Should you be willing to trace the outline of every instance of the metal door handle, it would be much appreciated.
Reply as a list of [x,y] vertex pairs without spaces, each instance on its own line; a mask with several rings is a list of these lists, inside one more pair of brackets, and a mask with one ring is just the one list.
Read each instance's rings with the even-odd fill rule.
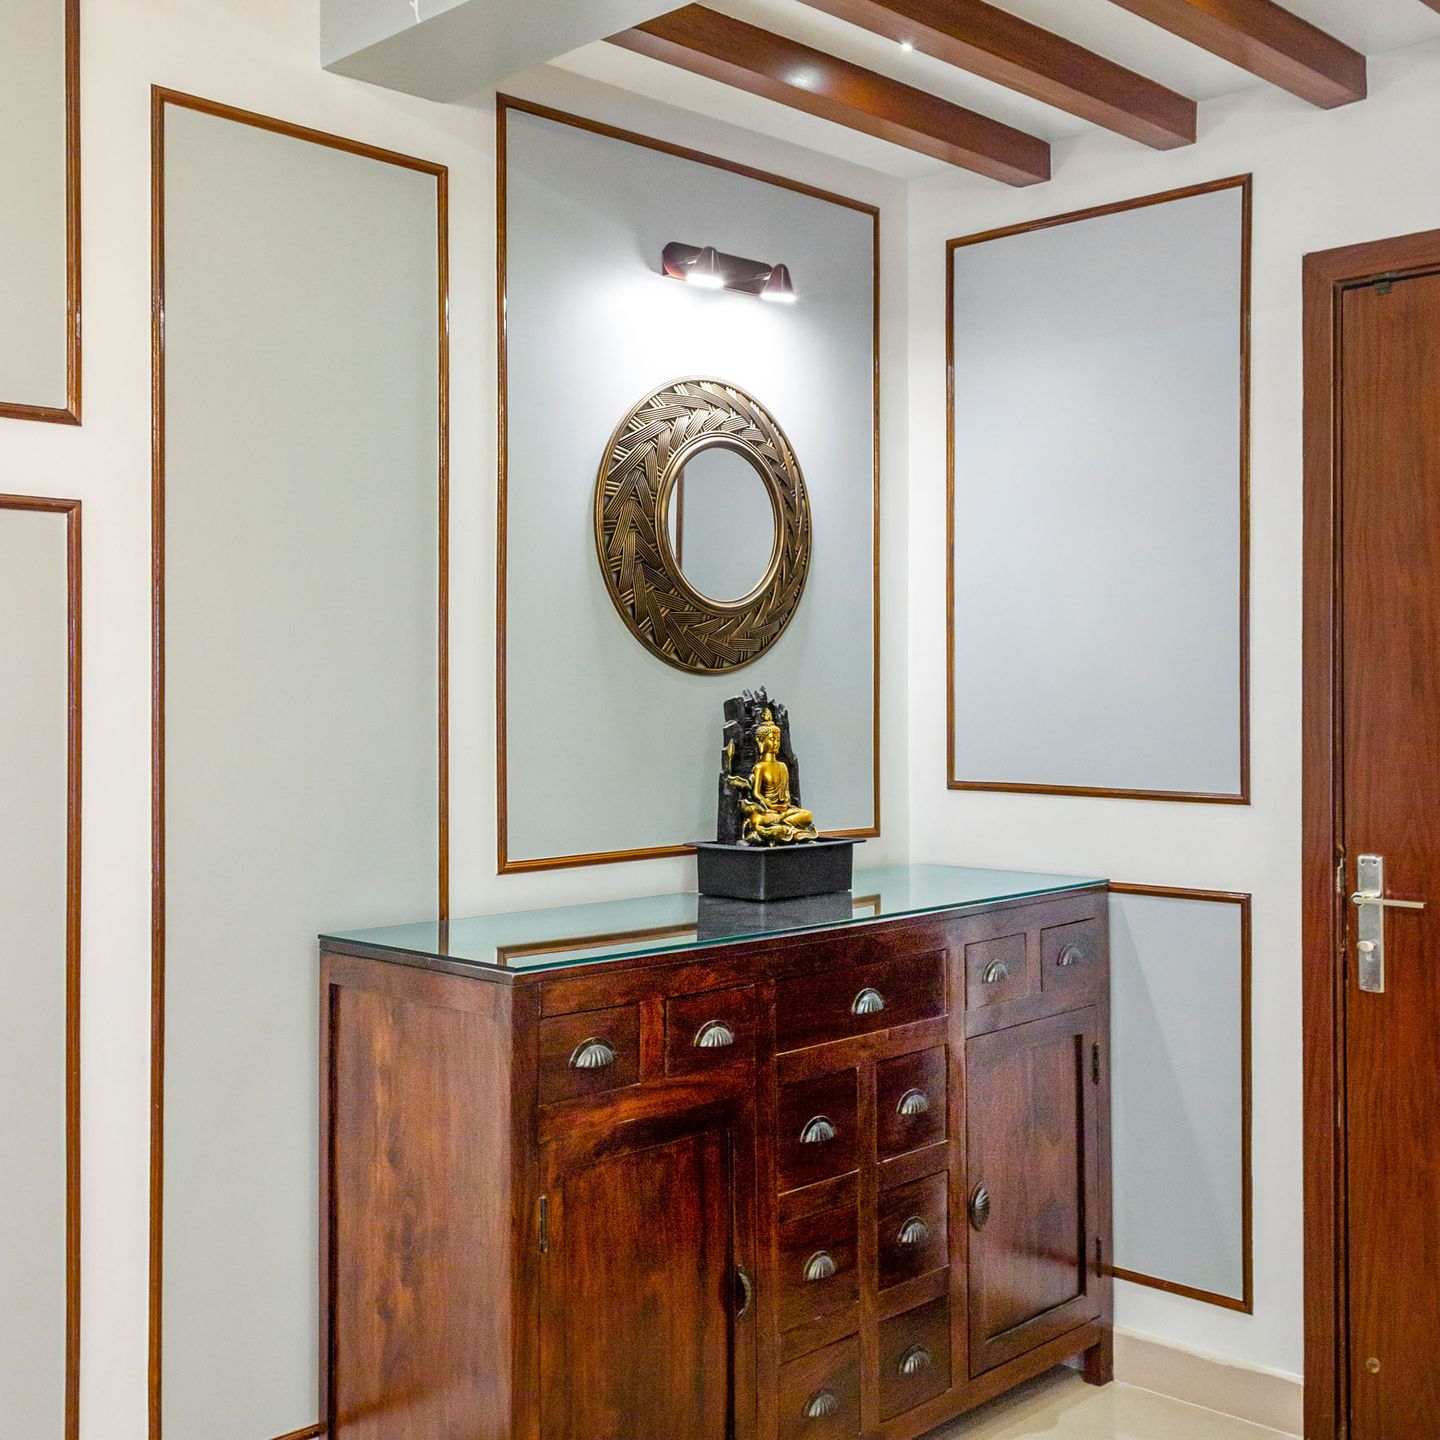
[[1426,902],[1420,901],[1398,899],[1357,891],[1352,894],[1351,900],[1357,907],[1370,905],[1388,908],[1399,908],[1411,910],[1426,910]]
[[1370,995],[1384,993],[1386,987],[1385,966],[1385,913],[1387,909],[1422,911],[1427,907],[1424,901],[1393,899],[1385,895],[1384,857],[1376,854],[1362,854],[1357,857],[1357,888],[1350,898],[1359,911],[1356,927],[1356,952],[1359,990]]

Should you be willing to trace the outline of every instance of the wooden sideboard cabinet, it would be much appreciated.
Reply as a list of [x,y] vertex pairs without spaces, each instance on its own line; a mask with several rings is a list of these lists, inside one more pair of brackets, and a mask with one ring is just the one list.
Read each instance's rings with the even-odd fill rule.
[[859,872],[854,894],[764,908],[678,896],[330,936],[322,939],[322,1385],[336,1440],[909,1440],[1060,1362],[1081,1355],[1088,1380],[1105,1384],[1111,1372],[1107,914],[1104,882],[936,867]]

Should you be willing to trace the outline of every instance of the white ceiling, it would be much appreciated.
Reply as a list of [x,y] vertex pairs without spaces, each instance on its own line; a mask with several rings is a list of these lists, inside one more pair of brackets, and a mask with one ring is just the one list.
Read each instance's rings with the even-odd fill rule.
[[[906,180],[945,168],[929,158],[602,42],[560,56],[553,64],[604,83],[852,161]],[[940,96],[1047,139],[1060,140],[1089,129],[1086,122],[870,33],[794,0],[704,0],[714,8]],[[1257,78],[1104,0],[993,0],[999,7],[1051,30],[1197,100],[1206,100],[1262,84]],[[1440,15],[1421,0],[1285,0],[1286,7],[1353,47],[1371,55],[1440,37]]]

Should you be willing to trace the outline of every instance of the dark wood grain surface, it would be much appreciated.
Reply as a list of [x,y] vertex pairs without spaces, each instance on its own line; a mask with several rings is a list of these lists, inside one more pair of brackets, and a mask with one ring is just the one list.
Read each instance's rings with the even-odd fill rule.
[[1347,289],[1341,298],[1341,485],[1343,695],[1341,700],[1343,820],[1347,891],[1356,888],[1354,857],[1363,852],[1384,855],[1388,894],[1427,901],[1426,911],[1388,910],[1385,919],[1385,993],[1360,993],[1353,961],[1354,923],[1349,928],[1345,995],[1350,1431],[1355,1440],[1424,1433],[1440,1414],[1440,1371],[1431,1362],[1440,1321],[1440,1232],[1434,1221],[1440,1209],[1440,971],[1433,962],[1440,934],[1440,584],[1440,273]]
[[1006,183],[1024,187],[1050,178],[1050,148],[1047,142],[924,91],[700,5],[689,5],[611,37],[611,43]]
[[1432,274],[1440,269],[1440,231],[1429,231],[1307,255],[1304,264],[1304,600],[1302,858],[1304,1103],[1305,1435],[1331,1437],[1348,1422],[1346,1167],[1346,1126],[1336,1123],[1346,1098],[1344,1027],[1348,955],[1346,947],[1347,904],[1339,868],[1345,854],[1341,710],[1343,659],[1340,637],[1344,535],[1338,522],[1343,478],[1338,430],[1341,410],[1342,298],[1347,290],[1379,278]]
[[970,1357],[972,1373],[980,1373],[1100,1313],[1092,1283],[1099,1269],[1093,1249],[1101,1188],[1093,1141],[1098,1123],[1098,1080],[1092,1078],[1092,1048],[1098,1041],[1096,1012],[1090,1008],[973,1038],[967,1043],[969,1182],[971,1204],[982,1187],[989,1196],[989,1215],[981,1229],[973,1219],[970,1241]]
[[804,0],[809,5],[974,74],[1161,150],[1192,143],[1197,133],[1197,103],[1059,35],[981,0],[957,4],[950,0]]
[[[595,1440],[596,1435],[671,1434],[714,1440],[913,1439],[1064,1358],[1084,1353],[1089,1378],[1109,1378],[1109,1290],[1090,1245],[1110,1243],[1105,1093],[1087,1057],[1105,1035],[1094,1004],[1105,995],[1104,891],[1097,888],[1038,902],[869,926],[864,937],[841,933],[600,968],[552,982],[486,971],[464,976],[327,949],[324,1247],[337,1440],[447,1440],[466,1426],[508,1440]],[[1014,934],[1038,966],[1047,931],[1091,935],[1085,987],[1028,997],[1007,1027],[1003,1005],[987,1008],[993,1031],[965,1040],[966,944]],[[636,1057],[624,1083],[555,1099],[575,1045],[602,1029]],[[752,1050],[694,1071],[683,1048],[714,1013],[732,1018]],[[1008,1198],[996,1244],[974,1242],[965,1216],[971,1178],[985,1168]],[[850,1008],[858,977],[884,980],[888,1007],[857,1032]],[[800,1135],[823,1115],[834,1137],[806,1145]],[[805,997],[794,985],[834,1021],[812,1029]],[[902,1116],[899,1101],[915,1090],[929,1103]],[[815,1041],[777,1054],[779,1033]],[[891,997],[922,996],[925,1019]],[[984,1364],[969,1365],[978,1334]]]
[[1367,93],[1366,57],[1272,0],[1113,0],[1118,5],[1316,105],[1329,108],[1364,99]]

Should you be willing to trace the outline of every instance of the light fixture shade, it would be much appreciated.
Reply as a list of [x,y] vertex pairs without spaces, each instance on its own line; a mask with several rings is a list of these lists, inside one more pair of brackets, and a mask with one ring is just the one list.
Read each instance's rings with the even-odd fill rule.
[[722,288],[724,284],[724,275],[717,250],[712,246],[704,246],[689,268],[687,278],[689,283],[705,288]]
[[787,266],[782,263],[774,266],[760,292],[760,298],[771,303],[794,303],[796,298]]

